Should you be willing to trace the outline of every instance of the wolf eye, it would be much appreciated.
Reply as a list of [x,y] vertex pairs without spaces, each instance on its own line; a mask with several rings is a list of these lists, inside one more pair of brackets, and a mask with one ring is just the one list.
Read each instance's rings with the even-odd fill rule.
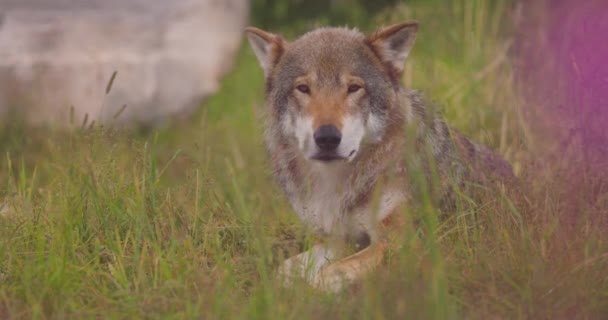
[[310,94],[310,87],[306,85],[299,85],[295,88],[299,91],[305,94]]
[[350,86],[349,84],[347,91],[348,89],[348,93],[354,93],[358,91],[362,88],[362,86],[355,84],[351,84]]

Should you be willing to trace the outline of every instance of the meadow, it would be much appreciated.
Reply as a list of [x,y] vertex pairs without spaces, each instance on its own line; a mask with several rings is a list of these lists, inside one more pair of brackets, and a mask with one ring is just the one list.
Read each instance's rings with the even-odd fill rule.
[[[125,129],[78,123],[73,131],[26,126],[17,118],[2,121],[0,133],[0,319],[132,318],[195,319],[606,319],[608,313],[608,180],[583,170],[573,172],[567,156],[549,157],[555,143],[536,127],[509,58],[513,43],[511,1],[467,0],[446,2],[418,0],[398,3],[370,12],[357,6],[295,20],[279,19],[266,25],[260,12],[265,1],[256,1],[252,21],[290,38],[317,25],[348,24],[370,32],[379,25],[416,18],[421,24],[416,45],[406,65],[404,85],[422,90],[453,126],[475,140],[487,144],[511,162],[523,186],[519,190],[482,196],[441,220],[433,208],[402,214],[419,217],[422,223],[409,227],[402,250],[389,254],[384,265],[359,284],[337,295],[318,292],[302,283],[283,289],[273,276],[280,260],[309,246],[311,238],[271,178],[262,140],[263,75],[245,39],[234,67],[217,94],[204,101],[195,116],[174,121],[162,128]],[[286,14],[286,7],[271,1],[274,15]]]

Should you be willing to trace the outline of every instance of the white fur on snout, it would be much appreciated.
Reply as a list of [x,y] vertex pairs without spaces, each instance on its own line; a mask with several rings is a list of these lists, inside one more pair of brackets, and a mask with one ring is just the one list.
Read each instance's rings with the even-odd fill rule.
[[299,149],[306,155],[311,155],[315,147],[313,140],[313,121],[312,117],[305,117],[297,116],[295,119],[295,127],[293,128],[293,132],[298,142]]
[[344,118],[344,124],[342,130],[342,139],[337,151],[338,155],[345,157],[348,161],[352,161],[356,156],[359,151],[361,141],[365,134],[365,126],[363,121],[361,117],[357,116],[353,116],[349,115]]

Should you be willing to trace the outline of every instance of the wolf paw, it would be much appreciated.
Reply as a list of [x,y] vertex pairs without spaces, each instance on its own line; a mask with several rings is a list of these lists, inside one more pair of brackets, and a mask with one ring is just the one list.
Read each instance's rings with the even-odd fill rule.
[[311,283],[314,287],[324,291],[336,293],[340,291],[347,286],[352,283],[352,279],[349,279],[349,272],[340,266],[334,266],[330,265],[321,271],[315,278]]
[[277,270],[277,278],[282,285],[286,287],[292,286],[295,279],[303,279],[312,284],[313,284],[319,273],[322,268],[329,264],[333,256],[332,252],[327,248],[320,245],[316,245],[312,249],[285,260]]

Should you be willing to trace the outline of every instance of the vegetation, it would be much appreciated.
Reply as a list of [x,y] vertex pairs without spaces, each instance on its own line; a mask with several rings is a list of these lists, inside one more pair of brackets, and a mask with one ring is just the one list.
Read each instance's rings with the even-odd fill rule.
[[[196,117],[168,128],[136,132],[87,125],[70,133],[50,128],[30,128],[11,118],[0,126],[1,169],[0,175],[0,318],[121,318],[364,319],[528,319],[602,318],[608,316],[608,284],[607,181],[581,171],[573,174],[565,157],[549,163],[539,156],[550,151],[528,120],[508,54],[511,47],[511,7],[508,1],[466,0],[448,2],[422,0],[391,4],[364,16],[356,1],[339,4],[315,18],[268,21],[270,29],[290,36],[320,24],[332,23],[342,9],[344,22],[358,21],[370,32],[372,26],[416,18],[422,27],[404,76],[404,84],[422,90],[435,101],[451,124],[473,138],[496,149],[512,162],[526,189],[484,196],[457,210],[444,220],[437,220],[433,208],[403,214],[422,218],[404,236],[404,248],[388,256],[386,265],[357,285],[336,296],[317,292],[300,282],[293,288],[281,288],[272,273],[282,259],[305,248],[310,238],[269,176],[258,115],[263,103],[263,76],[250,49],[244,44],[233,72],[224,80],[221,91],[204,103]],[[254,22],[269,18],[261,14],[273,6],[254,2]],[[572,176],[582,179],[573,189]]]

